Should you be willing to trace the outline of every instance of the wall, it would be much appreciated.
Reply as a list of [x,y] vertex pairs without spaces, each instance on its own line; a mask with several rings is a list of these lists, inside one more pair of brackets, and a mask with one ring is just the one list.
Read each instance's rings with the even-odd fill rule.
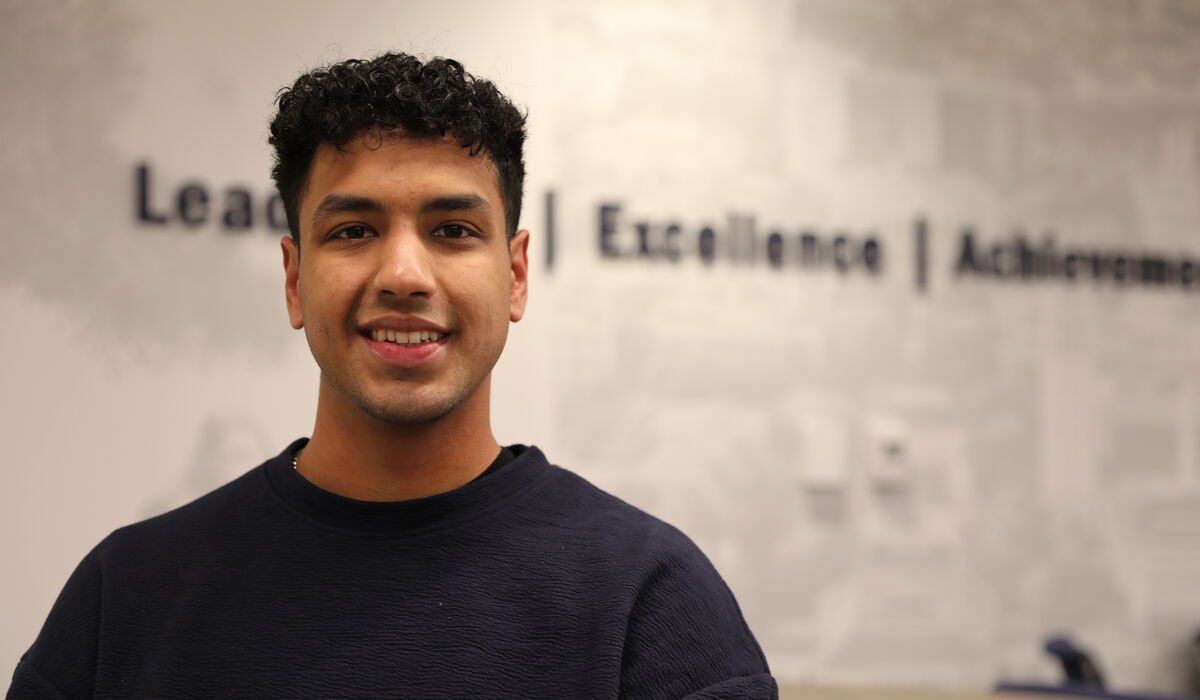
[[[534,231],[532,303],[496,373],[496,429],[501,441],[538,443],[559,463],[681,527],[698,541],[732,585],[778,676],[786,680],[982,688],[999,679],[1054,679],[1038,648],[1046,633],[1065,629],[1098,653],[1116,686],[1183,690],[1185,641],[1200,625],[1200,386],[1200,239],[1200,43],[1200,12],[1189,2],[953,2],[940,0],[648,3],[477,2],[296,4],[15,2],[0,4],[3,254],[0,258],[0,316],[7,330],[0,368],[0,555],[12,572],[0,582],[0,667],[15,665],[76,561],[110,529],[180,504],[271,456],[311,425],[317,375],[303,342],[283,317],[278,232],[269,230],[266,131],[274,93],[306,67],[389,48],[457,57],[530,109],[526,226]],[[201,184],[215,207],[209,221],[190,227],[171,211],[178,191]],[[250,193],[252,227],[230,230],[221,219],[233,188]]]

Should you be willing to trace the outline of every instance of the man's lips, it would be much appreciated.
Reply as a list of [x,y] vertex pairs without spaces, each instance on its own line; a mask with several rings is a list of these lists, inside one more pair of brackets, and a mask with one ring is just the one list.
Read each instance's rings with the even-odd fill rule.
[[363,330],[362,334],[368,347],[376,357],[388,364],[404,366],[414,366],[431,360],[441,353],[451,335],[447,332],[427,328],[415,330],[398,330],[374,327]]
[[388,314],[362,324],[359,332],[374,355],[389,364],[411,366],[425,362],[437,356],[452,335],[448,329],[428,319],[400,314]]

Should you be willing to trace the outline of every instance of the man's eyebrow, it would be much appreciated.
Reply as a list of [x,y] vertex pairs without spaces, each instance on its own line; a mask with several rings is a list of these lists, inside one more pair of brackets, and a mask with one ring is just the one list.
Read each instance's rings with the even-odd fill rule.
[[348,195],[334,195],[326,196],[315,210],[312,219],[313,223],[326,216],[343,213],[382,213],[384,209],[383,205],[377,200],[367,197]]
[[425,214],[430,213],[475,210],[490,210],[492,206],[482,197],[473,193],[465,193],[463,194],[445,195],[432,198],[426,201],[421,208],[421,213]]

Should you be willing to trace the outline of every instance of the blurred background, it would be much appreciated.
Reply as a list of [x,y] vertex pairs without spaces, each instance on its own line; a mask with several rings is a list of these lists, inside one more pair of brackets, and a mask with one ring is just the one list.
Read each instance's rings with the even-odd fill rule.
[[1110,686],[1176,694],[1197,690],[1191,646],[1200,622],[1200,6],[1185,0],[798,0],[575,3],[555,0],[319,3],[0,0],[0,324],[0,562],[0,669],[13,669],[77,561],[111,529],[179,505],[259,464],[311,429],[318,376],[303,339],[287,323],[266,133],[276,91],[315,65],[392,50],[455,57],[529,109],[528,179],[523,225],[532,231],[531,303],[495,373],[494,424],[500,441],[539,444],[554,461],[685,530],[706,551],[735,592],[779,679],[788,683],[984,690],[1003,680],[1055,684],[1063,673],[1042,642],[1067,634],[1100,661]]

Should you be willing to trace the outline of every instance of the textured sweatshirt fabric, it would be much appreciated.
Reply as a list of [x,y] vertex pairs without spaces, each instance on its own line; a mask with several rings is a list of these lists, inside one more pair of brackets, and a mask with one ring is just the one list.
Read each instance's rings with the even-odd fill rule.
[[241,478],[181,508],[114,532],[87,555],[68,581],[39,636],[16,669],[8,698],[146,697],[365,698],[776,698],[776,685],[731,593],[704,555],[679,531],[551,464],[537,448],[514,447],[513,462],[447,494],[397,503],[368,503],[341,497],[315,487],[291,468],[291,455],[304,444],[303,439]]

